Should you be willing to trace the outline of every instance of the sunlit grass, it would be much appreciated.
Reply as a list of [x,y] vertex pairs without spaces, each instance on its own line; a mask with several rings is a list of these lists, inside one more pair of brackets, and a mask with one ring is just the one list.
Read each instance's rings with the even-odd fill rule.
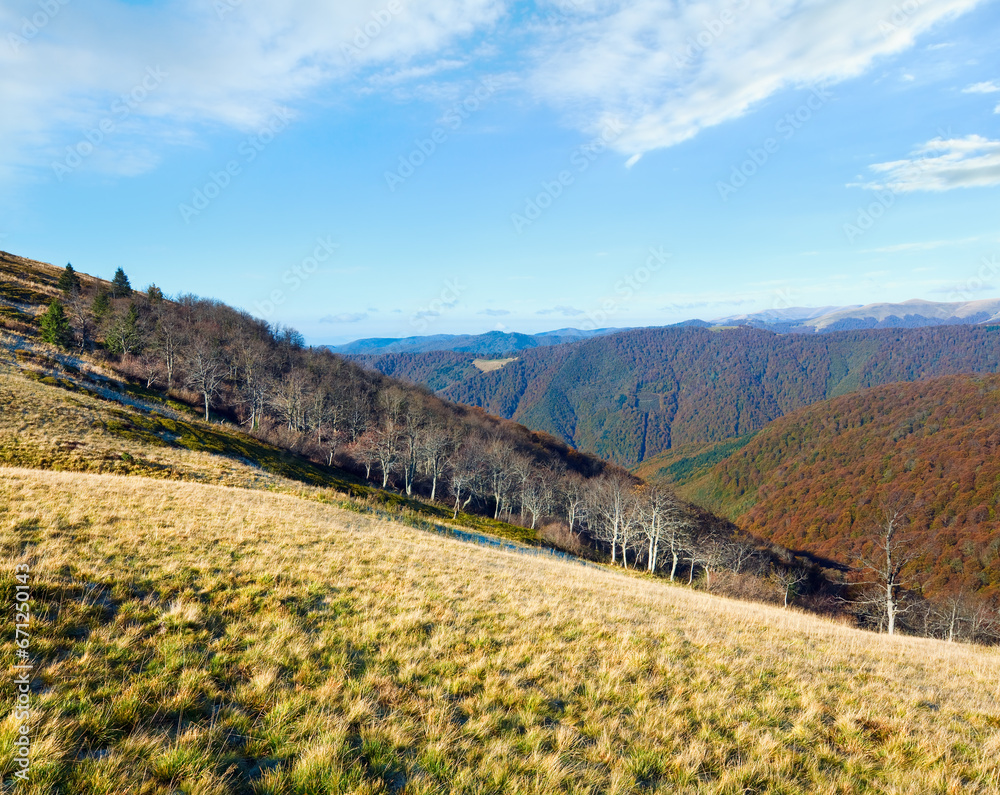
[[[291,495],[129,477],[0,469],[0,577],[9,604],[15,562],[31,564],[36,614],[31,648],[38,661],[32,792],[465,793],[1000,792],[1000,656],[998,650],[872,635],[797,613],[730,601],[608,571],[482,549]],[[0,775],[11,776],[13,720],[5,700],[0,725]],[[1,634],[6,658],[11,659],[13,632],[9,621]]]

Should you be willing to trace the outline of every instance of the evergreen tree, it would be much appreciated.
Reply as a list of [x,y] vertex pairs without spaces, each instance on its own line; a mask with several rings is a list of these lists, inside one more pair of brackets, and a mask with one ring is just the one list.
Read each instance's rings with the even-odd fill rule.
[[131,296],[132,290],[129,280],[122,268],[118,267],[112,281],[112,292],[114,298],[121,298]]
[[106,346],[109,351],[119,356],[135,352],[139,349],[142,339],[138,322],[139,318],[137,306],[133,304],[123,313],[120,308],[114,313],[106,334]]
[[41,318],[42,339],[46,342],[64,349],[69,347],[72,341],[72,332],[62,304],[57,300],[53,300],[45,314]]
[[154,304],[162,302],[164,297],[161,289],[154,284],[150,284],[146,290],[147,297],[150,302]]
[[58,287],[64,294],[69,295],[80,290],[81,286],[80,278],[73,268],[69,262],[58,280]]
[[109,293],[105,290],[101,290],[95,297],[92,304],[91,309],[95,319],[100,324],[110,314],[112,307]]

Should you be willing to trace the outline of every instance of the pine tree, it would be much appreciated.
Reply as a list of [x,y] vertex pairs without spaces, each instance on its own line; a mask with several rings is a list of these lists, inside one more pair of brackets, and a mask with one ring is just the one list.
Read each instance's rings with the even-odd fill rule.
[[69,347],[72,341],[72,332],[62,304],[57,300],[53,300],[45,314],[41,318],[42,339],[46,342],[64,349]]
[[95,319],[99,324],[110,314],[112,307],[109,293],[105,290],[101,290],[95,297],[92,304],[91,309]]
[[81,286],[80,278],[73,268],[69,262],[58,280],[58,287],[64,294],[69,295],[80,290]]
[[141,347],[142,339],[138,322],[139,318],[137,306],[133,303],[126,311],[122,312],[120,307],[114,314],[106,333],[106,347],[110,352],[120,356],[136,352]]
[[150,284],[146,290],[147,298],[151,303],[156,304],[163,301],[164,297],[161,289],[154,284]]
[[118,267],[112,281],[112,292],[114,298],[121,298],[131,296],[132,290],[129,280],[122,268]]

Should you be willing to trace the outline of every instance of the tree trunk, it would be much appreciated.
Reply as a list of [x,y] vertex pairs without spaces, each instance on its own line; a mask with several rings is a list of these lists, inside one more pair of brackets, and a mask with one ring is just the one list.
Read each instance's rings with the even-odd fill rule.
[[676,570],[678,566],[679,560],[679,556],[677,552],[672,552],[672,565],[670,575],[670,582],[674,582]]
[[887,635],[894,635],[896,614],[896,607],[893,593],[892,584],[886,585],[886,603]]

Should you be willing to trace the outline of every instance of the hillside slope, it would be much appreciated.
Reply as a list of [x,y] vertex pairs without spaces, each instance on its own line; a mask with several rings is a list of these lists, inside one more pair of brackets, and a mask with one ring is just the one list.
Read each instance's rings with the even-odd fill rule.
[[[688,467],[694,478],[677,477],[678,463],[665,461],[661,477],[680,486],[680,493],[703,505],[713,507],[750,532],[789,547],[852,563],[866,544],[865,521],[872,503],[896,490],[916,497],[911,513],[914,546],[921,551],[913,566],[925,593],[938,595],[963,591],[990,596],[1000,592],[1000,375],[946,377],[874,388],[807,407],[773,422],[701,476],[693,464]],[[653,461],[645,474],[657,479]]]
[[85,371],[65,372],[65,365],[24,349],[17,352],[21,367],[11,367],[0,361],[0,466],[151,477],[297,494],[322,501],[349,504],[356,510],[395,514],[410,521],[452,524],[531,545],[542,543],[537,531],[462,512],[454,519],[449,508],[378,489],[339,468],[319,465],[302,456],[249,435],[230,425],[204,422],[190,408],[108,379],[103,387],[91,380],[99,376],[84,364]]
[[556,345],[611,333],[618,329],[580,330],[571,327],[532,335],[498,331],[492,331],[476,335],[433,335],[402,338],[379,338],[361,339],[341,345],[328,346],[330,350],[341,355],[359,356],[363,355],[374,356],[388,354],[406,354],[445,351],[472,353],[487,356],[500,356],[514,354],[524,349]]
[[[428,384],[467,372],[467,377],[440,390],[443,397],[476,406],[553,435],[579,448],[630,467],[671,447],[718,442],[759,430],[769,422],[800,407],[866,387],[933,376],[969,372],[1000,371],[1000,327],[958,327],[953,326],[920,329],[843,332],[820,335],[784,335],[746,328],[719,332],[696,328],[636,329],[568,345],[524,351],[517,360],[495,372],[483,373],[467,368],[455,355],[427,354],[391,359],[392,374]],[[435,371],[431,360],[442,365]]]
[[[999,791],[1000,713],[995,694],[1000,678],[997,650],[914,639],[880,637],[787,611],[732,602],[611,572],[485,550],[287,495],[140,478],[0,469],[0,593],[12,600],[15,563],[30,568],[32,689],[31,782],[23,791],[238,794],[603,792],[992,793]],[[14,772],[12,700],[0,705],[0,778],[8,782]],[[5,657],[14,652],[13,624],[6,621],[0,636]]]

